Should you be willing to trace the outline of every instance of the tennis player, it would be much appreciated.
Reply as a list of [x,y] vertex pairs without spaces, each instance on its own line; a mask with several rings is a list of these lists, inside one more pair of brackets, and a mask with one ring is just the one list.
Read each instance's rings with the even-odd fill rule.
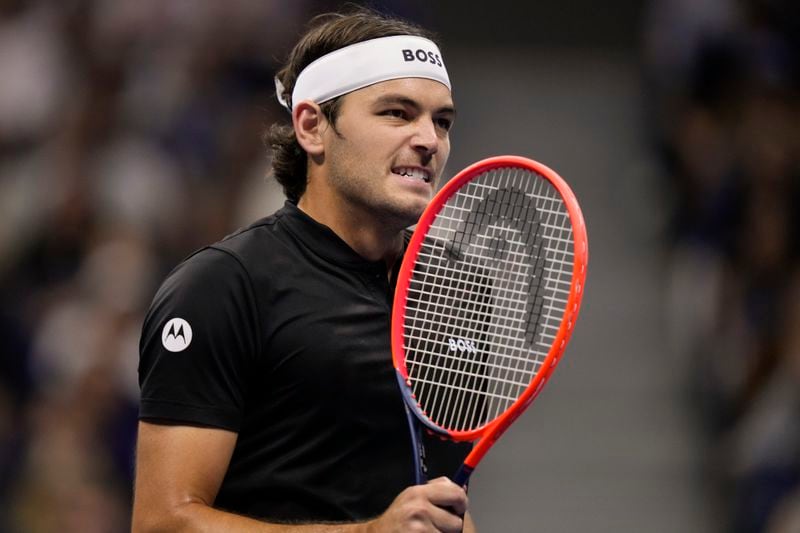
[[403,404],[391,363],[389,324],[394,280],[408,236],[407,227],[414,224],[431,198],[451,149],[448,134],[455,115],[450,83],[441,53],[424,29],[362,9],[318,17],[297,44],[276,79],[278,98],[291,113],[293,127],[273,128],[274,172],[289,199],[281,210],[196,253],[177,266],[158,291],[145,320],[140,346],[141,403],[133,519],[134,531],[397,532],[474,532],[465,491],[440,474],[454,472],[468,451],[464,446],[428,439],[427,460],[432,482],[414,486],[413,458]]

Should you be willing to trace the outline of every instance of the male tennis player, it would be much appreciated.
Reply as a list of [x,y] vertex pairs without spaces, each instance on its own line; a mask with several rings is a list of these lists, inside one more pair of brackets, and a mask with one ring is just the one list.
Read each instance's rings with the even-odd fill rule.
[[[364,10],[319,17],[294,48],[278,77],[278,97],[291,112],[293,129],[271,131],[275,173],[289,200],[280,211],[189,257],[171,273],[158,292],[146,318],[141,339],[140,384],[142,389],[133,524],[134,531],[171,530],[295,532],[439,532],[474,531],[464,490],[442,476],[415,487],[412,453],[402,402],[391,363],[389,325],[393,282],[404,248],[405,227],[414,224],[431,198],[449,153],[448,131],[455,117],[450,84],[439,48],[420,28]],[[433,472],[454,472],[466,453],[460,445],[429,442],[428,461]]]

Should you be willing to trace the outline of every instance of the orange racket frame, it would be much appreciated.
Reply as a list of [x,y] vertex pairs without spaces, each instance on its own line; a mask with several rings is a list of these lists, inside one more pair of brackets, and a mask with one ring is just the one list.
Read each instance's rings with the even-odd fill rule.
[[[435,196],[422,215],[410,241],[400,269],[394,298],[391,337],[393,362],[405,401],[421,422],[430,430],[456,441],[477,441],[453,480],[461,485],[465,485],[472,471],[499,438],[536,398],[560,361],[574,329],[583,296],[588,262],[588,243],[584,219],[575,195],[565,181],[553,170],[537,161],[517,156],[497,156],[480,161],[466,168],[449,181]],[[516,167],[533,171],[551,183],[563,200],[572,226],[573,252],[572,278],[565,311],[555,338],[545,359],[528,386],[512,405],[494,419],[475,429],[467,431],[448,430],[439,426],[428,418],[414,398],[405,362],[406,356],[404,341],[404,321],[409,287],[414,266],[426,234],[444,205],[459,189],[475,177],[491,170],[506,167]]]

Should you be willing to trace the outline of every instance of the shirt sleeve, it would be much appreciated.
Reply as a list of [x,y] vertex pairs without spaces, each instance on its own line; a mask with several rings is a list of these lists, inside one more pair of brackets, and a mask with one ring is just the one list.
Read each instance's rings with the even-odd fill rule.
[[236,431],[240,429],[247,384],[257,357],[257,312],[251,281],[245,269],[236,257],[229,252],[214,248],[206,248],[187,259],[172,272],[160,287],[146,316],[140,343],[139,382],[141,390],[140,419],[155,419],[176,423],[205,425]]

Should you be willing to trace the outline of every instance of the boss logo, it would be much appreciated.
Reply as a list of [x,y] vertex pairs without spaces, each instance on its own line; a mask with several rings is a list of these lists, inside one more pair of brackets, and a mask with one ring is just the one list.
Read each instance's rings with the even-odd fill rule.
[[426,62],[439,66],[443,66],[440,56],[433,52],[422,49],[418,49],[414,51],[410,49],[403,49],[402,51],[404,59],[407,62],[415,61]]
[[472,353],[477,353],[477,349],[473,341],[465,339],[459,338],[449,338],[449,346],[450,350],[454,351]]

